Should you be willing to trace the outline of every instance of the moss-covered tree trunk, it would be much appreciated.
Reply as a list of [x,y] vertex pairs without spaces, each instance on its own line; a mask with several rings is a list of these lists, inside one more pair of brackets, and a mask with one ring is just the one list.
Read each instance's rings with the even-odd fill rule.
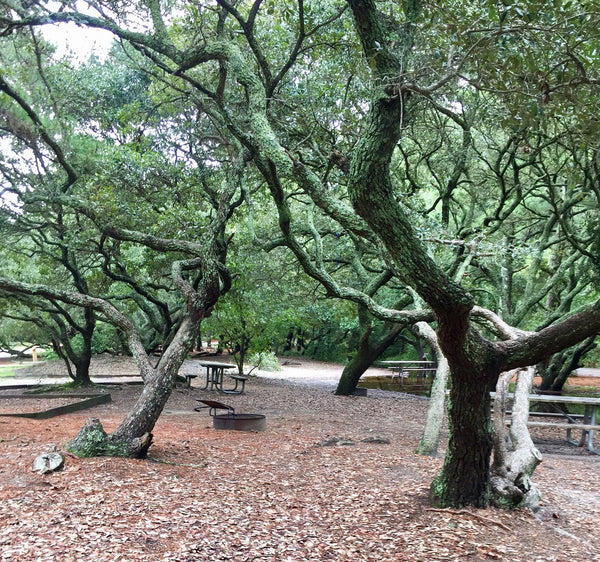
[[483,373],[474,371],[461,373],[454,370],[450,400],[449,417],[450,435],[443,467],[431,486],[432,501],[437,505],[443,507],[460,507],[469,505],[477,507],[486,507],[489,501],[489,472],[492,443],[490,412],[490,386],[482,384]]
[[373,327],[370,322],[363,328],[363,332],[359,342],[358,348],[352,358],[346,365],[338,382],[335,394],[347,396],[352,395],[355,391],[361,377],[367,369],[371,367],[374,361],[395,341],[403,326],[398,324],[388,326],[383,336],[378,339],[373,338]]
[[145,457],[152,442],[152,430],[171,394],[177,373],[193,344],[199,319],[189,316],[182,323],[173,341],[164,352],[158,365],[153,369],[146,362],[146,358],[135,357],[139,361],[143,361],[146,374],[143,389],[136,403],[116,430],[110,434],[106,434],[99,420],[94,418],[88,421],[73,440],[67,443],[66,449],[79,456],[86,457],[94,456]]
[[[450,278],[432,261],[415,232],[410,219],[397,200],[390,175],[390,162],[401,134],[400,123],[405,122],[409,93],[402,88],[403,63],[388,48],[389,40],[382,27],[380,14],[371,0],[348,0],[365,53],[376,75],[386,87],[373,93],[367,128],[354,152],[348,180],[348,189],[354,207],[380,238],[406,281],[437,315],[439,344],[450,365],[453,383],[449,416],[450,438],[444,465],[432,488],[432,495],[438,505],[457,506],[469,505],[482,506],[487,505],[490,455],[492,446],[490,431],[489,395],[491,374],[484,371],[483,348],[476,333],[469,329],[469,317],[473,304],[472,296]],[[410,42],[410,29],[407,24],[404,40]]]
[[539,389],[545,391],[560,392],[569,377],[574,370],[581,366],[581,360],[587,353],[596,347],[595,341],[596,337],[591,337],[572,347],[556,354],[548,361],[541,365],[541,373],[542,381]]

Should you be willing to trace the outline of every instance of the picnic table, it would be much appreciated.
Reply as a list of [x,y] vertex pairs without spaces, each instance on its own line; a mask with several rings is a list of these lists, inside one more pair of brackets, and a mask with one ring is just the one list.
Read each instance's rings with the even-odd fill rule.
[[[241,375],[229,375],[235,382],[235,387],[227,389],[223,388],[224,372],[238,367],[229,363],[207,361],[203,361],[199,364],[206,368],[206,385],[200,390],[216,390],[220,392],[232,394],[240,394],[244,393],[245,383],[248,377]],[[241,389],[237,388],[241,382]]]
[[420,360],[418,361],[381,361],[381,364],[385,365],[386,367],[396,373],[392,375],[392,380],[399,376],[401,382],[412,374],[416,374],[417,377],[422,377],[426,379],[429,375],[434,376],[437,368],[436,363],[432,361],[424,361]]
[[[600,426],[597,420],[597,412],[600,407],[600,397],[590,397],[551,395],[543,394],[529,394],[529,403],[547,403],[553,405],[555,412],[530,412],[531,415],[554,417],[559,421],[547,421],[543,422],[528,420],[527,425],[531,427],[557,427],[566,430],[566,438],[569,443],[578,446],[587,445],[588,450],[594,454],[600,455],[600,451],[594,449],[593,438],[594,431],[600,430]],[[559,404],[584,405],[584,415],[572,414],[560,408]],[[581,430],[581,436],[579,441],[574,440],[571,435],[573,430]],[[515,396],[509,393],[509,398]]]

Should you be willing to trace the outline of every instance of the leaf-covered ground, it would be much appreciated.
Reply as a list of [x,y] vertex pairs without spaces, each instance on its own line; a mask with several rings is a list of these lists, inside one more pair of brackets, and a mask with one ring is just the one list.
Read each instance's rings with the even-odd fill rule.
[[[134,385],[111,390],[113,402],[85,411],[43,420],[0,418],[0,560],[21,561],[204,561],[221,560],[244,561],[478,561],[482,560],[588,562],[600,559],[600,458],[564,445],[563,433],[540,432],[542,450],[551,450],[534,476],[544,495],[544,505],[537,517],[526,511],[476,510],[434,510],[428,502],[428,487],[442,461],[415,455],[427,404],[425,400],[383,391],[369,391],[369,397],[335,397],[330,386],[262,378],[249,380],[245,396],[227,396],[178,387],[154,432],[154,442],[147,460],[67,458],[63,470],[43,476],[32,471],[33,460],[40,454],[63,447],[89,416],[99,417],[109,431],[117,425],[140,390]],[[193,412],[198,397],[217,399],[235,407],[237,412],[255,412],[267,415],[267,431],[254,433],[214,430],[207,411]],[[321,365],[303,362],[314,371]]]

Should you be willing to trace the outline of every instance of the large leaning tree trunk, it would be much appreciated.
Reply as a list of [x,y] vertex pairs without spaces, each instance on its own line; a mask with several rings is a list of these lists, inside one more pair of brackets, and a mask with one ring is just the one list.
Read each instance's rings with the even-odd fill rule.
[[[152,431],[171,393],[178,371],[194,343],[200,322],[204,317],[208,316],[222,293],[230,288],[230,280],[213,256],[208,260],[205,255],[210,253],[210,249],[204,248],[205,256],[182,262],[175,262],[172,267],[174,284],[185,299],[187,312],[181,322],[175,336],[164,351],[157,365],[153,366],[142,344],[141,337],[132,322],[122,316],[119,318],[114,314],[109,318],[118,320],[118,325],[127,335],[130,348],[141,372],[144,382],[143,390],[135,405],[117,429],[111,434],[106,434],[98,420],[94,419],[88,421],[73,440],[67,444],[67,449],[79,456],[105,456],[144,457],[152,442]],[[184,270],[200,270],[199,284],[198,289],[184,277]]]
[[352,395],[355,391],[361,377],[364,373],[383,352],[396,340],[404,325],[399,323],[394,324],[390,323],[384,327],[384,334],[377,339],[373,335],[373,325],[370,316],[364,306],[359,306],[359,316],[362,332],[356,352],[352,358],[345,366],[334,394],[347,396]]
[[[450,435],[444,464],[432,487],[432,500],[440,506],[457,507],[468,505],[484,507],[491,501],[490,466],[492,447],[490,395],[501,372],[534,364],[560,350],[600,331],[600,301],[580,313],[536,333],[521,335],[510,342],[487,339],[475,326],[471,317],[475,303],[473,296],[449,276],[433,261],[413,226],[413,222],[399,199],[399,192],[390,172],[391,162],[401,137],[402,127],[408,125],[411,115],[407,110],[413,96],[422,95],[426,98],[429,91],[404,82],[406,67],[412,46],[411,19],[421,2],[406,3],[407,22],[391,31],[373,0],[345,0],[351,9],[357,34],[372,73],[370,104],[364,128],[351,156],[347,183],[349,198],[355,211],[368,228],[364,228],[340,206],[332,205],[332,218],[356,226],[356,232],[384,247],[386,258],[393,262],[395,275],[418,294],[431,312],[426,316],[411,310],[413,321],[435,321],[439,345],[448,362],[452,379],[449,418]],[[228,63],[238,82],[244,86],[250,109],[247,127],[232,127],[241,142],[247,147],[253,162],[267,183],[278,211],[283,242],[296,256],[306,272],[323,284],[329,294],[364,303],[370,311],[386,319],[406,315],[383,310],[374,303],[368,303],[352,288],[342,288],[325,272],[315,265],[294,236],[292,229],[292,216],[282,184],[282,177],[295,181],[320,206],[326,207],[327,190],[292,153],[277,143],[277,136],[270,128],[264,89],[254,75],[250,75],[240,53],[230,49]]]
[[433,497],[438,504],[458,506],[467,505],[486,506],[491,448],[489,394],[497,373],[487,373],[482,355],[484,344],[469,328],[469,316],[473,303],[471,296],[442,272],[430,258],[413,230],[410,220],[396,199],[390,173],[391,158],[401,135],[400,125],[404,120],[409,95],[401,83],[404,69],[400,61],[385,47],[387,38],[382,30],[374,2],[359,0],[348,0],[367,59],[372,61],[379,83],[386,86],[375,92],[371,104],[367,130],[355,148],[348,181],[348,188],[354,207],[380,238],[397,265],[404,273],[404,279],[435,312],[438,322],[438,339],[444,355],[448,358],[453,381],[449,419],[450,435],[444,468],[432,486]]
[[[144,458],[152,442],[152,431],[171,393],[177,373],[193,344],[199,325],[203,318],[209,315],[219,296],[229,289],[230,279],[224,267],[214,259],[209,259],[205,256],[211,252],[205,248],[188,243],[188,249],[195,249],[204,253],[204,257],[174,262],[172,267],[174,284],[185,299],[187,311],[174,338],[165,350],[158,364],[154,366],[144,347],[140,335],[133,322],[106,300],[77,293],[59,290],[44,286],[27,284],[0,278],[0,290],[33,295],[95,310],[126,334],[129,348],[139,368],[144,384],[142,392],[135,405],[117,429],[109,435],[105,432],[99,420],[93,418],[87,421],[74,439],[67,443],[67,449],[78,456],[112,456]],[[185,278],[184,271],[201,271],[197,288]],[[164,241],[154,239],[151,243],[156,247],[165,247]],[[145,236],[147,244],[151,237]]]
[[198,315],[189,315],[183,320],[174,339],[162,355],[158,365],[152,366],[147,355],[138,352],[135,357],[136,361],[145,375],[143,389],[136,403],[116,430],[110,434],[106,434],[98,418],[92,418],[87,421],[74,439],[68,442],[66,449],[80,457],[103,456],[134,457],[141,458],[145,456],[152,442],[152,430],[171,394],[176,378],[177,373],[193,344],[199,319]]

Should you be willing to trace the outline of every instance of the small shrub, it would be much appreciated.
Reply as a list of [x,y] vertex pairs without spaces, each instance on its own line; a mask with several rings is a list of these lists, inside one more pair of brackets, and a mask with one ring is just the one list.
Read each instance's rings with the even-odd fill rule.
[[280,371],[281,367],[275,354],[271,350],[266,352],[261,352],[252,354],[249,359],[249,363],[255,367],[256,369],[260,369],[266,371]]

